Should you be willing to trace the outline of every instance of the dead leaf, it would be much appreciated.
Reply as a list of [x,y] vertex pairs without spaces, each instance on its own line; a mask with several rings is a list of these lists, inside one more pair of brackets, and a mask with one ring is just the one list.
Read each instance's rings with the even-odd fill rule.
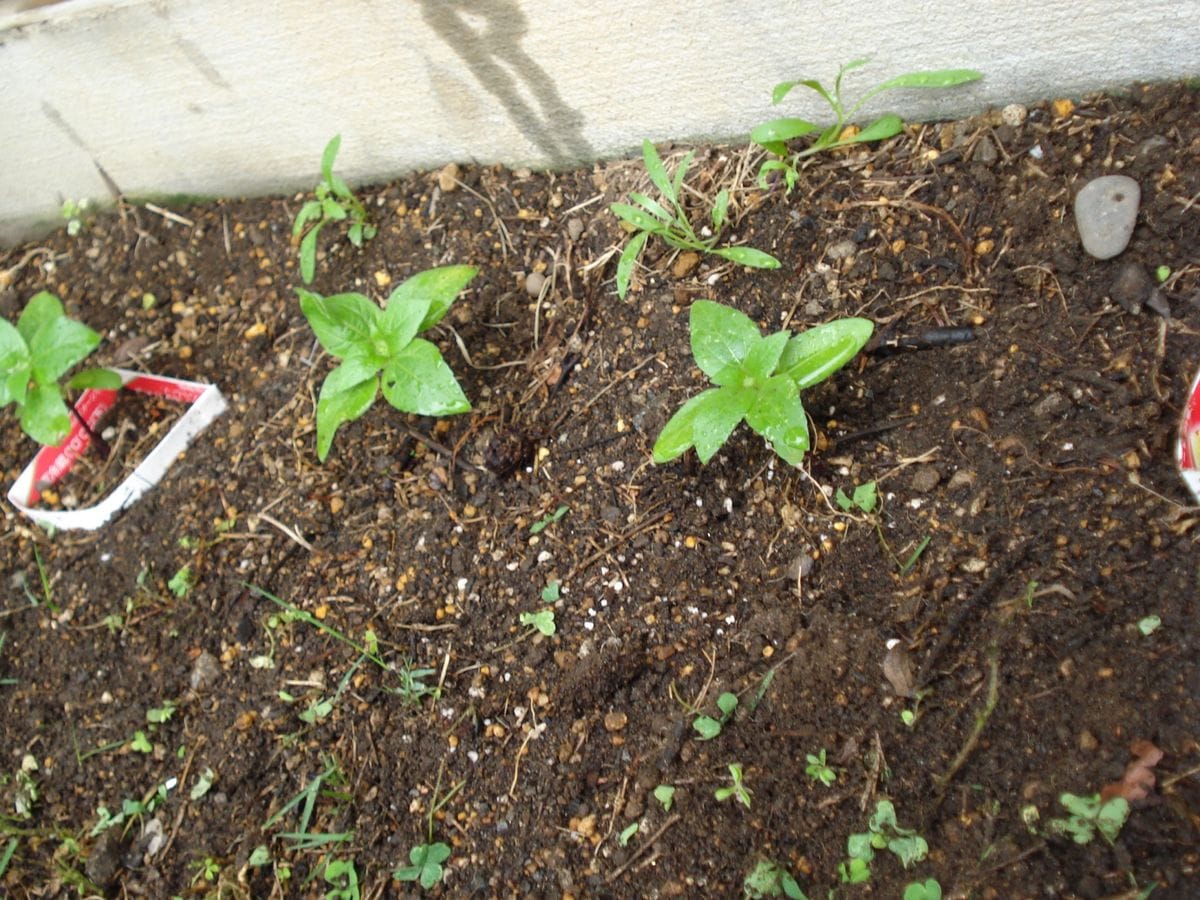
[[1128,765],[1120,781],[1106,785],[1101,791],[1101,802],[1117,797],[1122,797],[1131,803],[1148,797],[1156,782],[1153,768],[1163,757],[1163,752],[1149,741],[1139,740],[1132,743],[1131,749],[1134,759]]
[[896,642],[888,650],[882,665],[884,675],[897,695],[901,697],[912,697],[914,693],[914,665],[906,647],[901,642]]

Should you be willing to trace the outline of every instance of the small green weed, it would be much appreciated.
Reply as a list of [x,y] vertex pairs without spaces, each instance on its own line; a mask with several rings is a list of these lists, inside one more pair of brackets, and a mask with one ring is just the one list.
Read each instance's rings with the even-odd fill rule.
[[1128,818],[1130,811],[1129,801],[1122,797],[1115,797],[1102,802],[1099,794],[1083,797],[1064,792],[1059,799],[1070,815],[1065,818],[1057,818],[1049,820],[1046,827],[1048,833],[1069,837],[1077,844],[1089,844],[1099,833],[1110,845],[1115,840]]
[[618,843],[620,847],[626,847],[635,834],[636,835],[640,828],[639,823],[634,822],[624,828],[620,833],[618,837]]
[[137,730],[129,743],[131,749],[138,753],[148,754],[153,751],[153,745],[148,738],[145,732],[141,730]]
[[416,335],[438,324],[478,269],[467,266],[446,266],[423,271],[405,280],[390,295],[384,309],[361,293],[346,293],[326,297],[297,287],[301,309],[322,347],[342,362],[325,377],[318,399],[316,413],[318,459],[324,462],[338,427],[359,418],[371,408],[380,392],[397,411],[430,416],[446,416],[470,411],[471,406],[454,375],[435,344]]
[[521,612],[519,618],[520,625],[531,626],[531,632],[535,630],[545,636],[553,636],[556,630],[554,609],[543,609],[535,612]]
[[[67,317],[59,297],[42,290],[28,301],[15,326],[0,318],[0,408],[15,403],[22,431],[42,445],[56,446],[66,438],[70,429],[70,414],[59,380],[69,369],[89,355],[101,341],[100,335],[85,325]],[[122,383],[119,375],[108,369],[84,369],[67,382],[68,389],[93,388],[118,389]],[[99,448],[106,448],[105,444],[83,423]]]
[[693,302],[690,312],[691,346],[695,363],[717,385],[688,400],[665,425],[653,448],[654,463],[666,463],[694,447],[702,464],[709,461],[743,419],[789,464],[799,465],[811,443],[807,420],[799,392],[826,379],[856,355],[872,334],[874,325],[864,318],[847,318],[819,325],[793,337],[786,329],[763,338],[754,322],[742,312],[708,300]]
[[826,751],[823,747],[817,755],[806,754],[806,764],[805,774],[810,780],[819,782],[828,787],[832,786],[838,779],[835,770],[826,764]]
[[927,841],[913,830],[899,826],[893,804],[888,800],[878,800],[875,812],[868,821],[868,832],[851,834],[847,841],[848,860],[839,865],[839,874],[843,883],[861,883],[870,880],[870,863],[874,858],[876,851],[886,849],[898,857],[905,869],[929,855]]
[[326,900],[360,900],[360,893],[358,875],[353,859],[335,859],[326,863],[323,874],[324,881],[330,886],[325,895]]
[[314,189],[315,199],[307,202],[300,209],[293,224],[292,239],[299,242],[300,273],[305,284],[311,283],[315,273],[318,235],[327,223],[350,220],[347,238],[356,248],[376,236],[377,228],[368,221],[366,209],[341,178],[333,173],[333,166],[340,147],[341,134],[334,136],[324,148],[321,163],[321,178]]
[[654,798],[662,805],[664,812],[669,812],[673,804],[676,787],[663,784],[656,787],[653,792]]
[[429,668],[412,668],[407,664],[397,667],[396,672],[400,683],[392,692],[399,696],[406,705],[418,705],[426,696],[438,696],[437,689],[426,684],[423,679],[435,674],[436,670]]
[[190,565],[184,565],[168,580],[167,587],[177,599],[184,599],[192,589],[194,585],[193,573]]
[[875,511],[878,505],[877,485],[875,481],[869,481],[855,487],[852,495],[847,495],[840,486],[837,490],[835,496],[835,502],[840,509],[846,512],[857,509],[869,515]]
[[711,237],[704,238],[698,235],[689,220],[682,201],[683,181],[694,154],[690,153],[682,160],[672,179],[651,141],[645,140],[643,144],[643,158],[650,180],[662,195],[662,203],[638,192],[630,192],[630,198],[637,206],[621,203],[612,203],[609,208],[618,218],[632,226],[636,232],[627,243],[619,260],[616,279],[618,295],[623,300],[627,294],[633,268],[650,236],[657,236],[672,247],[717,255],[744,266],[766,269],[776,269],[781,265],[776,258],[764,252],[747,247],[716,248],[722,231],[728,223],[729,192],[723,189],[718,193],[711,211]]
[[732,797],[750,809],[752,793],[743,783],[743,768],[741,764],[731,762],[728,766],[731,782],[730,786],[716,789],[714,795],[717,801],[722,802]]
[[835,493],[835,503],[844,512],[850,512],[856,509],[864,514],[873,525],[884,550],[897,566],[901,575],[907,575],[915,565],[931,541],[931,535],[925,536],[917,545],[906,561],[902,561],[893,550],[891,545],[884,536],[881,515],[875,515],[880,508],[876,481],[868,481],[855,487],[851,496],[847,495],[840,486]]
[[458,792],[466,784],[465,780],[458,783],[439,799],[438,795],[445,763],[439,768],[427,817],[427,842],[413,847],[409,855],[410,865],[397,868],[393,873],[393,878],[402,881],[414,881],[427,891],[440,882],[444,873],[443,865],[451,856],[451,849],[447,844],[433,841],[433,825],[435,816]]
[[89,217],[88,212],[91,205],[90,199],[85,198],[78,201],[66,200],[62,205],[60,211],[62,217],[67,223],[66,231],[69,236],[73,237],[77,235],[86,227]]
[[263,826],[264,831],[272,827],[295,808],[300,810],[296,830],[276,834],[275,839],[289,841],[292,849],[298,851],[311,849],[334,843],[347,843],[354,838],[354,831],[334,833],[308,832],[318,799],[325,798],[333,800],[340,808],[349,803],[352,796],[346,790],[348,782],[335,759],[326,755],[324,769],[313,778],[279,810],[270,817]]
[[[777,105],[796,87],[801,86],[816,92],[830,107],[836,120],[826,127],[798,118],[774,119],[752,129],[750,139],[778,158],[764,163],[759,171],[759,183],[765,187],[771,172],[783,172],[788,192],[793,189],[798,178],[797,163],[804,157],[853,144],[883,140],[898,134],[903,129],[903,122],[899,116],[888,112],[861,130],[847,132],[847,127],[857,112],[873,97],[885,91],[897,89],[924,89],[953,87],[979,80],[983,74],[970,69],[949,69],[908,73],[890,79],[870,89],[853,106],[848,106],[842,95],[842,81],[846,73],[866,65],[868,60],[859,58],[840,67],[831,93],[816,79],[804,79],[779,83],[772,91],[772,103]],[[815,132],[819,133],[812,144],[788,158],[786,142]]]
[[174,714],[176,707],[175,703],[170,700],[165,700],[161,707],[147,709],[146,716],[147,723],[153,725],[162,724],[170,720]]
[[1140,633],[1144,636],[1148,636],[1152,634],[1161,627],[1162,621],[1160,617],[1152,614],[1143,618],[1138,621],[1137,626]]
[[37,546],[33,546],[33,551],[35,564],[38,575],[41,592],[41,600],[31,592],[25,582],[24,573],[20,574],[21,582],[27,598],[31,604],[36,607],[44,603],[51,612],[57,615],[60,611],[54,600],[49,576]]
[[189,865],[197,871],[190,882],[193,887],[202,879],[206,882],[211,883],[215,881],[220,874],[221,866],[212,856],[205,856],[203,859],[195,861]]
[[933,878],[920,882],[914,882],[907,885],[903,894],[903,900],[942,900],[942,890],[939,882]]
[[754,868],[745,878],[743,884],[744,897],[754,900],[761,898],[785,896],[794,900],[808,900],[792,875],[783,867],[770,859],[763,859],[758,861]]
[[539,534],[550,525],[555,523],[562,519],[565,514],[569,511],[569,507],[565,505],[561,505],[552,513],[548,514],[530,526],[529,530],[531,534]]
[[1158,284],[1162,284],[1170,278],[1172,271],[1170,267],[1166,265],[1158,265],[1155,270],[1155,279]]
[[732,716],[738,705],[738,697],[730,692],[724,692],[718,696],[716,703],[721,715],[718,720],[707,715],[699,715],[693,722],[693,727],[697,732],[701,740],[711,740],[720,735],[724,725]]

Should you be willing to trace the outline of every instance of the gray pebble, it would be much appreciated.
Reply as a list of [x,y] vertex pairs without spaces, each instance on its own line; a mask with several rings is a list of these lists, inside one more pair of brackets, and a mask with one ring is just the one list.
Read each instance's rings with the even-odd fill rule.
[[836,260],[846,258],[855,254],[857,248],[854,242],[849,239],[844,239],[833,244],[827,249],[826,254],[830,259]]
[[975,163],[980,163],[984,165],[991,165],[998,159],[998,153],[994,143],[987,135],[981,137],[975,146],[971,156],[971,161]]
[[1169,320],[1171,316],[1170,306],[1165,295],[1158,287],[1154,287],[1150,292],[1144,304],[1153,311],[1164,318]]
[[1070,400],[1063,394],[1057,391],[1052,391],[1034,405],[1033,410],[1034,415],[1039,418],[1047,418],[1059,415],[1071,406]]
[[1074,213],[1083,248],[1090,255],[1099,259],[1107,259],[1117,256],[1126,248],[1133,233],[1140,201],[1140,186],[1133,179],[1123,175],[1110,175],[1093,179],[1080,190],[1074,201]]
[[1131,314],[1138,314],[1154,286],[1150,277],[1139,263],[1127,262],[1121,266],[1109,290],[1110,298]]
[[932,466],[924,465],[916,468],[911,479],[911,486],[913,491],[917,493],[927,493],[931,491],[936,487],[940,480],[940,474],[936,467]]
[[584,231],[584,227],[582,221],[576,217],[572,217],[567,223],[568,235],[572,241],[577,241]]
[[1015,128],[1023,124],[1027,116],[1027,109],[1022,105],[1013,103],[1005,106],[1001,111],[1000,117],[1002,123],[1010,127]]
[[217,658],[207,651],[202,651],[194,662],[189,678],[189,684],[192,690],[198,693],[208,692],[215,684],[221,675],[221,668]]
[[544,275],[537,272],[528,274],[525,280],[525,288],[528,294],[535,298],[539,296],[546,279]]

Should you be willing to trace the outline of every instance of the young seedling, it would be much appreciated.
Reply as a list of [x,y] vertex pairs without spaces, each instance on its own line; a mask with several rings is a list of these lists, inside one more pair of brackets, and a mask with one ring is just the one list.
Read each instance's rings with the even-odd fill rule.
[[744,266],[767,269],[779,268],[780,264],[776,258],[764,252],[748,247],[716,247],[722,231],[728,222],[729,192],[723,189],[718,193],[710,214],[712,225],[709,237],[700,237],[690,222],[682,202],[683,181],[694,154],[690,153],[682,160],[672,179],[651,141],[643,140],[643,159],[651,181],[662,195],[662,203],[638,192],[630,192],[630,198],[637,206],[614,202],[609,208],[616,216],[637,230],[626,245],[619,260],[616,279],[618,295],[622,299],[626,297],[633,268],[647,241],[653,234],[672,247],[717,255]]
[[438,795],[444,767],[439,767],[438,773],[427,818],[427,842],[413,847],[409,853],[410,865],[398,868],[393,872],[393,878],[402,881],[417,881],[423,889],[429,890],[440,881],[444,873],[443,864],[451,855],[451,849],[447,844],[440,842],[433,842],[433,823],[436,813],[445,806],[467,782],[461,781],[439,800]]
[[1070,793],[1062,793],[1059,799],[1070,815],[1066,818],[1051,819],[1047,823],[1047,831],[1052,834],[1069,837],[1077,844],[1089,844],[1098,832],[1109,844],[1113,843],[1128,818],[1130,810],[1129,802],[1123,797],[1115,797],[1102,802],[1099,793],[1088,797],[1077,796]]
[[191,881],[191,886],[194,887],[201,880],[210,883],[214,882],[220,874],[220,865],[212,856],[205,856],[205,857],[190,864],[196,872]]
[[806,754],[806,764],[805,774],[810,780],[819,782],[829,788],[836,782],[837,778],[835,770],[826,764],[826,751],[823,747],[817,755]]
[[264,831],[273,826],[294,809],[299,808],[300,812],[296,830],[275,835],[277,839],[290,841],[291,849],[298,851],[306,850],[334,843],[347,843],[353,839],[355,832],[331,833],[308,832],[318,799],[325,797],[332,799],[342,808],[352,798],[346,790],[348,782],[336,760],[331,757],[324,757],[325,768],[262,825]]
[[[0,318],[0,408],[15,403],[22,431],[42,445],[56,446],[66,438],[70,430],[70,416],[74,409],[65,402],[59,380],[67,371],[91,353],[101,340],[100,335],[85,325],[66,316],[61,301],[53,294],[43,291],[31,298],[14,326]],[[84,369],[67,381],[68,389],[89,388],[119,389],[122,383],[119,374],[107,369]],[[102,456],[106,456],[107,446],[76,413],[77,418],[93,440]]]
[[67,200],[63,203],[60,211],[62,216],[67,222],[66,229],[68,236],[74,237],[85,227],[87,216],[91,203],[89,199],[85,198],[78,201]]
[[636,835],[640,828],[639,823],[635,822],[629,825],[621,831],[618,837],[618,843],[620,847],[626,847],[635,834]]
[[758,861],[755,867],[745,878],[743,884],[744,897],[754,900],[761,898],[785,896],[794,900],[808,900],[794,878],[785,868],[769,859],[763,859]]
[[341,134],[334,136],[325,147],[321,163],[321,179],[314,189],[315,199],[307,202],[302,206],[294,222],[292,235],[293,241],[299,241],[300,274],[305,284],[311,283],[315,270],[318,237],[321,230],[328,223],[349,220],[348,239],[356,248],[375,236],[377,229],[367,221],[366,209],[341,178],[333,173],[333,165],[340,146]]
[[318,460],[325,461],[335,433],[342,424],[358,419],[373,405],[381,388],[385,400],[402,412],[431,416],[444,416],[468,412],[472,407],[435,344],[416,336],[439,322],[478,269],[466,266],[447,266],[424,271],[407,279],[392,292],[383,309],[362,294],[348,293],[325,297],[298,287],[301,308],[323,348],[342,363],[327,375],[321,388],[316,411]]
[[881,516],[874,513],[880,508],[876,481],[869,481],[855,487],[852,495],[847,495],[840,486],[835,493],[835,502],[842,511],[849,512],[856,509],[865,514],[873,525],[884,550],[897,566],[901,575],[907,575],[915,565],[932,539],[928,534],[919,542],[907,560],[903,561],[898,557],[885,537],[883,532]]
[[192,588],[194,584],[192,571],[190,565],[185,565],[178,569],[168,582],[167,587],[177,599],[181,599],[185,598]]
[[786,329],[763,338],[754,322],[742,312],[708,300],[693,302],[690,313],[691,347],[696,364],[717,385],[688,400],[665,425],[653,448],[654,463],[666,463],[694,447],[702,464],[709,461],[743,419],[789,464],[799,465],[810,445],[808,424],[799,392],[826,379],[856,355],[872,334],[874,324],[862,318],[847,318],[819,325],[793,337]]
[[942,900],[942,890],[939,882],[933,878],[920,882],[914,882],[907,885],[903,894],[903,900]]
[[676,787],[664,784],[656,787],[653,792],[654,798],[662,805],[664,812],[669,812],[673,804]]
[[868,823],[868,831],[850,835],[847,842],[848,860],[840,864],[839,871],[842,882],[852,884],[866,882],[870,877],[870,863],[874,858],[876,851],[886,849],[898,857],[905,868],[924,859],[928,853],[927,841],[913,830],[904,828],[898,825],[893,804],[887,800],[879,800],[875,811]]
[[359,900],[360,894],[358,876],[353,859],[339,860],[334,859],[326,863],[323,874],[324,881],[330,886],[325,896],[326,900]]
[[[751,130],[751,139],[779,159],[765,161],[759,171],[759,183],[766,188],[769,173],[783,171],[788,192],[793,189],[798,177],[796,166],[802,158],[825,151],[854,144],[883,140],[894,136],[902,130],[903,122],[899,116],[892,113],[885,114],[861,130],[847,128],[856,114],[871,98],[885,91],[897,89],[921,89],[954,87],[979,80],[983,76],[980,72],[968,69],[949,69],[907,73],[888,80],[870,89],[853,106],[848,106],[842,95],[842,81],[846,73],[866,65],[868,60],[859,58],[840,67],[831,93],[816,79],[804,79],[779,83],[772,91],[772,103],[777,105],[798,85],[816,92],[830,107],[836,120],[825,127],[803,119],[785,118],[768,121]],[[786,142],[815,132],[819,133],[812,144],[788,158]]]
[[555,635],[556,629],[554,609],[543,609],[535,612],[520,612],[519,621],[521,625],[530,627],[530,633],[535,630],[547,637]]
[[750,809],[752,793],[743,783],[743,768],[741,764],[731,762],[728,766],[731,782],[730,786],[716,789],[714,795],[717,801],[722,802],[732,797]]
[[701,740],[711,740],[720,735],[724,725],[732,716],[738,705],[738,697],[730,692],[724,692],[717,697],[717,706],[721,713],[721,717],[717,720],[707,715],[699,715],[693,722],[693,727],[698,733]]
[[569,507],[565,505],[561,505],[552,513],[548,514],[530,526],[530,534],[539,534],[550,525],[559,521],[569,511]]

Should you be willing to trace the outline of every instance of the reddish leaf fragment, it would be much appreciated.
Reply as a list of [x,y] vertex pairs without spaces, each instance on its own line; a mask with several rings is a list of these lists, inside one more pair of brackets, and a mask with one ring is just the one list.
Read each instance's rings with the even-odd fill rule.
[[1128,765],[1120,781],[1106,785],[1101,791],[1101,802],[1117,797],[1122,797],[1131,803],[1148,797],[1156,782],[1153,767],[1163,758],[1163,752],[1149,741],[1137,740],[1131,746],[1131,752],[1134,758]]

